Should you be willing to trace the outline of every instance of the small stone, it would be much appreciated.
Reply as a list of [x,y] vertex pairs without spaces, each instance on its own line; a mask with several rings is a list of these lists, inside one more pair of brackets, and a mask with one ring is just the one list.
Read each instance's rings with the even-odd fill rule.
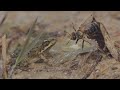
[[35,63],[44,63],[44,59],[40,59],[34,62]]
[[119,69],[117,67],[113,67],[110,69],[114,70]]

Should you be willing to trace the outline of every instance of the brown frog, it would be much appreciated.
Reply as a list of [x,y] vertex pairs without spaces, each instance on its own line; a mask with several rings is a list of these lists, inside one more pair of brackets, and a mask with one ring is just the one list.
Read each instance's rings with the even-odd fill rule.
[[[40,45],[38,45],[32,49],[31,49],[29,53],[27,54],[28,58],[32,58],[37,57],[41,59],[48,59],[46,58],[51,56],[51,54],[49,52],[50,49],[55,45],[57,40],[55,39],[47,39],[49,40],[44,40],[42,44]],[[36,63],[37,63],[37,62],[36,61]]]
[[[48,39],[43,41],[43,43],[39,45],[37,45],[33,48],[27,53],[27,57],[23,60],[25,61],[23,61],[16,67],[18,68],[26,71],[27,69],[28,66],[29,68],[29,64],[34,63],[44,63],[45,62],[46,64],[46,59],[47,61],[48,57],[52,57],[50,53],[49,52],[50,49],[56,44],[57,40],[58,39],[50,38]],[[34,58],[40,58],[38,60],[34,61],[31,60]],[[16,54],[13,54],[13,56],[16,56]],[[18,51],[20,51],[19,49]]]

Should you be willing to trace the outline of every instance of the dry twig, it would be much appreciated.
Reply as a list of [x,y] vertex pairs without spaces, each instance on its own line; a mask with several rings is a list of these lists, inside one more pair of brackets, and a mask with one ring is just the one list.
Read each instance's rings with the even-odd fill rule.
[[6,51],[7,45],[6,36],[5,34],[2,38],[2,53],[3,65],[3,78],[6,79],[7,79],[7,75],[8,77],[7,72],[7,65],[6,67],[7,63],[7,55]]

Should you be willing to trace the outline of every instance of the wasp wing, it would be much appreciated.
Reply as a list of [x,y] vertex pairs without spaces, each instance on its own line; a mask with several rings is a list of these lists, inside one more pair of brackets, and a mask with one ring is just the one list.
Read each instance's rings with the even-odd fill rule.
[[114,45],[114,43],[109,34],[105,27],[101,22],[100,24],[100,28],[104,38],[105,42],[106,45],[112,56],[117,60],[118,60],[118,54],[117,50]]
[[81,27],[85,26],[91,23],[93,19],[93,15],[91,14],[90,16],[86,18],[82,23],[81,21]]
[[87,26],[88,28],[93,19],[93,15],[90,15],[90,16],[85,19],[85,20],[81,22],[79,29],[80,31],[85,32],[83,31],[87,30]]

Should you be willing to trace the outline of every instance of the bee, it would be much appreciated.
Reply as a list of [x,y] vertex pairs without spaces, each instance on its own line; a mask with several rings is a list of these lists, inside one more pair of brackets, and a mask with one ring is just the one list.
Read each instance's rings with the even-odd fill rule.
[[110,36],[105,27],[102,23],[97,21],[93,15],[92,15],[88,18],[87,18],[85,22],[81,24],[78,30],[76,30],[73,26],[73,28],[75,32],[73,32],[70,34],[71,38],[70,39],[72,40],[76,40],[76,45],[80,39],[84,40],[82,42],[82,50],[84,46],[84,43],[85,41],[89,43],[85,38],[86,36],[88,40],[89,39],[94,40],[97,42],[98,46],[97,48],[103,53],[107,55],[107,56],[114,57],[117,61],[118,59],[118,55],[117,51],[114,46],[114,44]]

